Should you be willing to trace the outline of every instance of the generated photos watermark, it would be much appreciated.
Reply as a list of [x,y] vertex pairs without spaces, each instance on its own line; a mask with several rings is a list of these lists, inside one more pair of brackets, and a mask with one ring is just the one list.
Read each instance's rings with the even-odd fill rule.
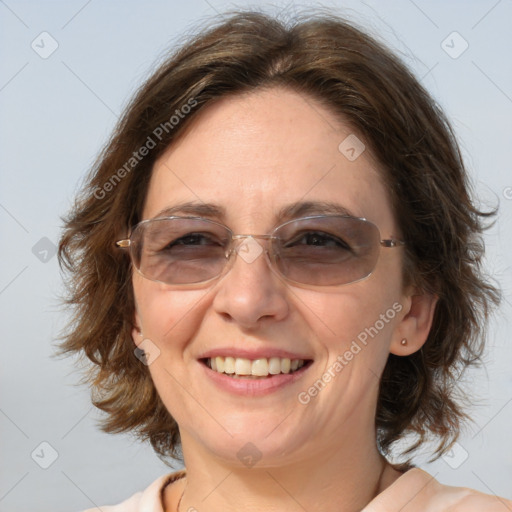
[[150,339],[146,338],[134,349],[134,354],[136,358],[146,366],[150,365],[160,356],[161,352],[157,345]]
[[299,403],[306,405],[324,389],[336,376],[340,374],[345,367],[368,345],[369,339],[373,339],[396,315],[402,311],[403,307],[400,303],[395,302],[386,312],[380,315],[378,320],[375,321],[373,325],[362,330],[352,342],[349,348],[342,354],[338,355],[335,362],[329,366],[319,378],[306,390],[299,393],[298,398]]
[[170,133],[191,111],[199,103],[194,98],[190,98],[188,101],[175,111],[168,121],[159,124],[147,138],[143,145],[136,151],[132,152],[132,156],[118,169],[112,175],[101,187],[97,187],[93,193],[94,197],[99,200],[105,198],[108,193],[112,192],[125,176],[131,172],[157,145],[163,139],[165,135]]

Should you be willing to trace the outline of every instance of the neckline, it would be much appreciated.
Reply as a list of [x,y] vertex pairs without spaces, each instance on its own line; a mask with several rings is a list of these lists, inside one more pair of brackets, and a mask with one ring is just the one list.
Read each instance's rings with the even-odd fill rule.
[[[186,469],[184,469],[167,475],[164,480],[160,490],[160,496],[161,512],[176,512],[178,506],[183,496],[184,489],[180,492],[169,494],[169,490],[168,487],[177,482],[186,478],[187,474]],[[380,491],[371,501],[375,500],[380,494],[384,493],[397,484],[397,482],[407,475],[412,476],[413,473],[423,473],[420,469],[413,465],[409,467],[409,469],[402,471],[395,466],[391,465],[391,468],[400,473],[400,475],[389,483],[386,488]],[[384,476],[385,470],[381,475],[381,480]],[[169,505],[166,509],[166,501],[167,501]],[[378,483],[382,485],[382,480]]]
[[174,496],[175,495],[167,496],[167,500],[173,505],[171,509],[166,508],[166,492],[168,492],[168,486],[170,486],[174,483],[185,478],[186,476],[186,469],[184,469],[179,471],[169,474],[164,481],[162,486],[160,490],[160,500],[161,508],[162,512],[175,512],[175,505],[181,498],[182,494]]

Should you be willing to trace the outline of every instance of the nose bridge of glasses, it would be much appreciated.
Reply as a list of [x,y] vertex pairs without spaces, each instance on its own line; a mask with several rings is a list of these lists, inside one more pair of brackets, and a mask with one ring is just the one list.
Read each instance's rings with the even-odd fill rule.
[[254,238],[267,239],[271,239],[276,238],[275,236],[271,235],[266,235],[246,234],[236,234],[232,235],[232,240],[239,240],[247,238]]
[[264,252],[269,256],[269,249],[255,239],[268,240],[268,241],[277,238],[271,235],[236,234],[238,235],[232,235],[232,246],[225,256],[229,257],[233,256],[235,253],[243,259],[247,263],[252,263]]

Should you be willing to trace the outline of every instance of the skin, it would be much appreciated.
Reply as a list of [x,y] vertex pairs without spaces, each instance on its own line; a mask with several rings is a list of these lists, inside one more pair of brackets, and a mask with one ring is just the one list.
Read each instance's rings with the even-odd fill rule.
[[[382,249],[374,273],[365,280],[332,289],[308,289],[290,285],[271,272],[263,256],[249,264],[238,256],[229,272],[217,281],[197,288],[177,290],[134,273],[133,284],[137,307],[134,321],[143,334],[132,332],[135,344],[149,338],[161,352],[149,369],[162,400],[179,425],[188,478],[176,484],[185,490],[179,510],[236,511],[359,511],[400,476],[377,452],[374,423],[378,383],[389,353],[405,356],[419,350],[429,334],[436,298],[402,287],[402,249]],[[187,201],[216,204],[225,210],[224,218],[214,218],[238,233],[268,234],[278,223],[275,215],[282,206],[301,201],[331,201],[377,224],[383,238],[400,236],[377,164],[367,148],[355,161],[349,161],[337,148],[353,131],[312,98],[280,87],[226,98],[205,109],[174,145],[155,163],[142,218],[155,218],[163,209]],[[214,386],[197,359],[206,350],[220,346],[257,348],[276,347],[308,355],[314,362],[299,381],[267,396],[236,396]],[[402,309],[306,406],[298,402],[297,394],[308,389],[350,346],[359,333],[379,320],[396,303]],[[237,458],[237,452],[250,442],[262,456],[254,467],[248,468]],[[175,484],[165,497],[167,511],[177,509]]]

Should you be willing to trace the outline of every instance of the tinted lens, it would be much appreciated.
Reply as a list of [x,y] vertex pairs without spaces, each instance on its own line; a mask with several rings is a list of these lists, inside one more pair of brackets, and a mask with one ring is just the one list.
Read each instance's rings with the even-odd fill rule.
[[[380,246],[380,232],[374,224],[361,219],[339,216],[318,216],[288,222],[274,231],[272,240],[273,248],[273,259],[278,271],[288,279],[297,283],[324,286],[348,284],[365,278],[372,272],[377,262]],[[208,281],[220,275],[226,266],[231,234],[228,228],[215,222],[203,219],[185,218],[167,218],[143,221],[136,227],[131,236],[130,250],[135,267],[147,278],[169,284],[193,284]]]
[[378,228],[370,222],[356,218],[330,216],[332,217],[315,217],[289,222],[274,231],[275,241],[275,261],[280,272],[289,279],[298,283],[324,286],[347,284],[367,277],[373,270],[377,262],[380,245],[380,234]]
[[181,218],[177,219],[158,219],[146,221],[138,225],[131,237],[132,243],[131,247],[134,264],[139,271],[147,278],[169,284],[190,284],[202,282],[212,279],[221,273],[226,263],[225,253],[230,237],[229,231],[224,227],[214,222],[203,220]]

